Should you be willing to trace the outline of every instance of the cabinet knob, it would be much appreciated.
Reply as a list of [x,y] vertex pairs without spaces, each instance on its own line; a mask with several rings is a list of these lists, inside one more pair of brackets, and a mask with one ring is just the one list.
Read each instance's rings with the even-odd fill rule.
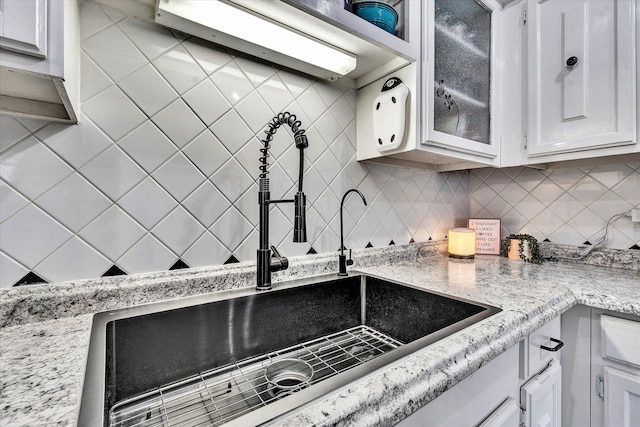
[[567,59],[566,64],[567,66],[571,67],[575,66],[578,62],[579,61],[577,56],[572,56]]

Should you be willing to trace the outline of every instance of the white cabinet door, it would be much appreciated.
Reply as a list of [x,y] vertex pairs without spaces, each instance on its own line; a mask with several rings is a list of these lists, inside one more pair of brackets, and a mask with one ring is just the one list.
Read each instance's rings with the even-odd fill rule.
[[600,319],[602,331],[602,351],[601,353],[603,358],[630,365],[635,368],[640,368],[640,322],[632,320],[620,318],[612,316],[602,315]]
[[47,57],[47,0],[2,0],[0,3],[0,48],[9,50],[36,57],[43,58]]
[[632,144],[636,143],[636,63],[635,59],[636,31],[636,0],[529,0],[526,21],[528,60],[527,70],[528,94],[528,156],[531,157]]
[[509,398],[497,409],[481,424],[477,427],[519,427],[520,411],[517,401],[513,398]]
[[611,367],[605,367],[604,371],[605,379],[605,427],[640,427],[640,375],[636,375]]
[[[445,427],[478,426],[487,421],[496,414],[495,410],[501,408],[509,398],[517,398],[518,391],[519,347],[515,345],[456,385],[397,424],[398,427],[419,427],[430,426]],[[517,424],[502,424],[509,427],[516,427]],[[500,426],[501,424],[486,424],[489,426]],[[508,405],[504,409],[509,409]]]
[[521,399],[522,415],[521,419],[523,427],[561,427],[561,367],[558,361],[554,359],[544,371],[534,377],[521,387]]

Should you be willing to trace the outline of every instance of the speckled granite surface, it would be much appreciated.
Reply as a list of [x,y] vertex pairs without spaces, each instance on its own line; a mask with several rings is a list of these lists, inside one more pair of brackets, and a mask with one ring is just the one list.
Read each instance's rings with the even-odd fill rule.
[[[26,286],[16,288],[0,289],[0,328],[84,314],[93,313],[123,307],[205,293],[238,288],[255,286],[255,263],[241,263],[214,267],[122,276],[72,282]],[[354,267],[364,267],[405,261],[440,253],[446,249],[446,241],[433,242],[353,251]],[[338,271],[338,256],[333,254],[318,255],[289,258],[289,269],[272,274],[273,283],[309,276],[328,274]]]
[[626,250],[605,248],[599,247],[593,250],[586,256],[580,259],[574,259],[579,257],[580,251],[587,247],[586,245],[577,246],[554,244],[546,242],[541,242],[540,246],[543,257],[562,257],[561,261],[566,262],[590,265],[629,269],[640,271],[640,250]]
[[[279,426],[392,425],[454,385],[548,321],[578,303],[640,316],[640,276],[638,271],[564,263],[529,264],[497,257],[479,256],[473,261],[452,260],[440,255],[416,259],[416,255],[434,254],[442,251],[442,244],[390,248],[375,255],[355,257],[358,270],[500,307],[502,312],[402,359],[366,378],[325,396],[298,412],[290,414],[274,423]],[[56,289],[17,289],[0,295],[4,328],[0,329],[0,425],[74,425],[77,416],[91,321],[90,313],[110,308],[153,301],[201,292],[253,284],[252,267],[237,266],[176,274],[150,275],[145,279],[122,278],[112,281],[58,284]],[[314,259],[306,258],[292,264],[291,270],[277,280],[326,273],[338,269],[334,258],[320,256]]]

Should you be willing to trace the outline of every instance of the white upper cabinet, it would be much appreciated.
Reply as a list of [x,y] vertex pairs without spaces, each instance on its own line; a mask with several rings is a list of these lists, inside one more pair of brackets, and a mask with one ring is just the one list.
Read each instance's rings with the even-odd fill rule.
[[[358,92],[357,113],[358,160],[387,164],[429,168],[441,171],[500,165],[499,134],[499,112],[501,85],[500,48],[496,41],[501,19],[500,4],[491,0],[481,1],[467,0],[463,1],[429,0],[422,3],[421,60],[389,74]],[[387,81],[393,78],[400,79],[408,89],[404,110],[406,127],[402,141],[387,141],[384,136],[375,134],[381,123],[390,121],[392,110],[379,101],[384,98],[382,91]],[[390,132],[391,137],[399,134]]]
[[[211,0],[206,2],[198,0],[157,0],[153,19],[158,23],[287,67],[328,80],[340,80],[342,84],[354,87],[362,87],[386,74],[418,60],[420,56],[420,0],[401,0],[392,2],[398,16],[398,21],[394,32],[388,32],[345,9],[343,0]],[[336,61],[321,61],[319,55],[295,47],[298,36],[321,43],[327,47],[340,51],[355,59],[355,69],[345,72],[327,72]],[[278,39],[271,45],[267,40],[285,32],[289,34]],[[222,12],[238,17],[224,23]],[[247,18],[247,14],[256,25],[238,22],[242,18]],[[311,61],[303,57],[309,54],[315,56]],[[114,0],[99,0],[108,4]]]
[[47,54],[47,0],[23,0],[18,2],[14,1],[8,1],[0,3],[0,48],[9,50],[41,58],[46,58]]
[[[637,109],[636,98],[636,0],[529,0],[527,4],[525,33],[528,63],[525,68],[527,121],[526,132],[528,162],[549,159],[548,155],[554,154],[584,152],[590,150],[636,144]],[[634,146],[626,149],[634,152]],[[566,156],[555,159],[570,159]]]
[[77,123],[74,107],[78,104],[79,92],[79,40],[78,7],[77,0],[0,0],[0,78],[3,82],[0,86],[0,112],[7,115],[72,123]]
[[442,154],[452,151],[470,156],[472,160],[491,165],[498,165],[499,144],[496,116],[496,103],[500,73],[495,65],[498,61],[496,37],[499,15],[497,5],[489,1],[462,1],[435,0],[426,2],[423,18],[426,31],[423,38],[423,142],[425,146],[443,149]]

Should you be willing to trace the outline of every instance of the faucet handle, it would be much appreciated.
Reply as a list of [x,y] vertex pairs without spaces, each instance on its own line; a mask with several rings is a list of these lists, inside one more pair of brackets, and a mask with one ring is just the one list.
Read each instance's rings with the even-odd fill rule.
[[270,248],[272,252],[272,257],[276,257],[281,258],[281,256],[277,249],[274,245],[270,245]]
[[349,249],[349,256],[347,260],[346,261],[347,266],[353,265],[354,261],[352,259],[352,251],[353,250]]
[[272,252],[272,256],[270,262],[270,271],[277,271],[284,270],[288,268],[288,258],[281,256],[275,246],[271,245],[270,247]]

